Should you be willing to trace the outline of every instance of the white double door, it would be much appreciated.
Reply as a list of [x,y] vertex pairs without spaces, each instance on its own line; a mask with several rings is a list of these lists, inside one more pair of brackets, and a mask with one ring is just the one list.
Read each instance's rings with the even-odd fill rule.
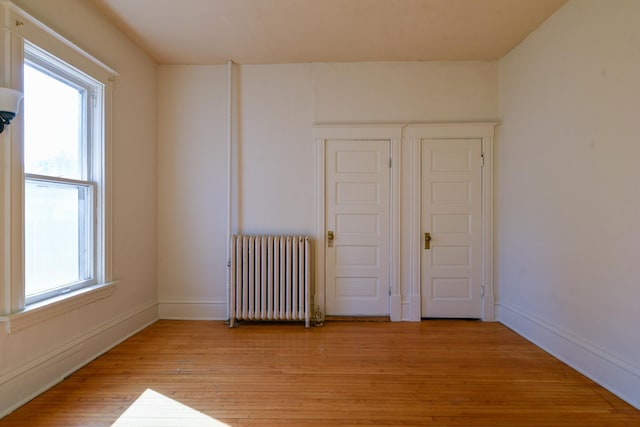
[[[390,312],[390,244],[391,240],[390,213],[390,140],[327,140],[325,148],[325,292],[325,314],[340,316],[388,316]],[[481,139],[446,140],[440,139],[423,139],[421,143],[421,192],[420,197],[421,233],[421,317],[480,318],[482,314],[481,187]]]

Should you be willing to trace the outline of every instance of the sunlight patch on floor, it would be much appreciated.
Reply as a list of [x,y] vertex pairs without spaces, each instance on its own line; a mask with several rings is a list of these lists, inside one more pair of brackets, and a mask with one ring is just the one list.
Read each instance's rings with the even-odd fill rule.
[[150,389],[147,389],[118,419],[111,427],[176,427],[180,426],[199,427],[231,427],[226,424],[221,422],[183,404]]

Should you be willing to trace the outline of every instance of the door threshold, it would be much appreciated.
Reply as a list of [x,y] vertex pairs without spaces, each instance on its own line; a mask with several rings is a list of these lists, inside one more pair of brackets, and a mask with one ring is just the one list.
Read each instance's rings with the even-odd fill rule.
[[390,322],[390,316],[345,316],[325,315],[325,321],[333,321],[354,322]]

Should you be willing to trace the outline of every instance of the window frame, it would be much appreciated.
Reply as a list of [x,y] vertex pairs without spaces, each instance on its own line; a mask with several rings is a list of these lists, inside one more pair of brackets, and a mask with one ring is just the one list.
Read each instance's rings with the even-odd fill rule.
[[[99,249],[103,243],[96,232],[101,226],[97,215],[102,208],[98,202],[103,185],[99,180],[102,164],[103,142],[100,137],[104,119],[103,97],[104,85],[93,78],[75,69],[58,58],[25,40],[24,45],[23,64],[79,91],[81,95],[80,142],[78,161],[80,174],[79,179],[66,178],[50,175],[27,173],[25,164],[25,186],[29,183],[41,183],[61,188],[84,188],[90,200],[78,205],[78,215],[89,215],[79,220],[83,229],[79,231],[79,235],[85,235],[79,241],[78,254],[79,280],[73,282],[56,284],[43,291],[32,294],[27,294],[28,285],[25,272],[25,306],[96,284],[99,273],[96,268]],[[25,269],[28,250],[25,238]],[[26,191],[25,193],[25,215],[26,213]],[[85,210],[81,212],[84,203]]]

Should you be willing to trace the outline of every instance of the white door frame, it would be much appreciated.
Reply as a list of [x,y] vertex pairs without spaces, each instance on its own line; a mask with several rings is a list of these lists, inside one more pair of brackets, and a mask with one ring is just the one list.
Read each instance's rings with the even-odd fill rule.
[[391,291],[389,312],[392,321],[401,321],[400,248],[400,168],[402,129],[404,125],[315,125],[312,130],[316,145],[316,212],[315,265],[315,297],[314,306],[324,317],[325,309],[325,249],[326,245],[325,214],[326,210],[325,201],[325,165],[326,141],[331,140],[385,140],[390,141],[391,152],[390,197],[390,259],[389,278]]
[[409,237],[410,275],[410,283],[406,283],[408,292],[410,312],[403,314],[403,319],[420,322],[421,316],[421,168],[421,140],[426,139],[481,139],[482,143],[481,151],[484,164],[482,168],[482,287],[482,321],[495,321],[495,306],[493,284],[493,149],[494,129],[497,123],[447,123],[445,124],[418,124],[407,126],[403,133],[403,142],[405,153],[409,156],[410,162],[404,175],[410,179],[410,200],[402,206],[410,211]]
[[323,318],[325,310],[325,187],[325,142],[330,139],[353,140],[390,140],[392,158],[390,199],[391,207],[390,248],[391,252],[390,269],[391,294],[390,299],[390,316],[392,321],[421,321],[421,315],[421,168],[421,139],[481,139],[484,164],[482,171],[482,272],[483,300],[482,321],[495,321],[495,302],[493,286],[493,148],[495,121],[474,123],[395,124],[377,124],[373,125],[359,124],[317,124],[312,128],[316,147],[316,213],[315,258],[315,293],[314,306]]

